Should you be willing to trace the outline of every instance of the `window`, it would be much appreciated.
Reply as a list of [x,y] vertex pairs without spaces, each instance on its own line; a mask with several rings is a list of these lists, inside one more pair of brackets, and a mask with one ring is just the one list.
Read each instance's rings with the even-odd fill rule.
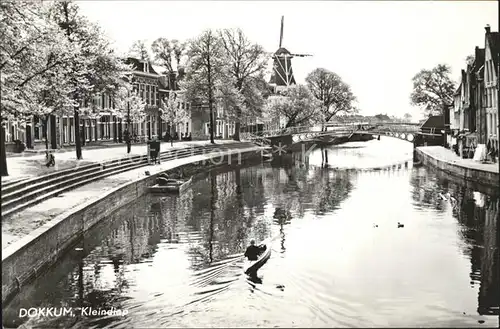
[[489,81],[489,62],[487,61],[485,61],[484,68],[484,73],[485,85],[486,83],[486,86]]
[[75,142],[74,141],[74,136],[75,138],[74,131],[74,118],[69,118],[69,143]]
[[491,60],[488,61],[489,67],[489,81],[492,82],[494,81],[494,72],[493,61]]

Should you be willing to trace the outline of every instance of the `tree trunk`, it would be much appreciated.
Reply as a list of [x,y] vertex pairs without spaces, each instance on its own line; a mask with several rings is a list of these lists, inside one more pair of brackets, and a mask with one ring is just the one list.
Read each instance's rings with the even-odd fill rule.
[[170,136],[171,146],[173,146],[174,132],[174,126],[172,122],[170,125]]
[[94,141],[96,141],[97,143],[98,139],[98,120],[96,119],[94,119],[95,123],[94,129],[95,127],[94,136]]
[[1,125],[1,130],[0,137],[1,141],[0,160],[0,164],[1,176],[8,176],[8,172],[6,156],[6,145],[5,130],[5,126],[3,122]]
[[116,116],[114,116],[113,129],[113,140],[116,144],[118,141],[118,137],[117,139],[118,131],[118,124]]
[[51,148],[53,149],[57,149],[57,132],[56,121],[56,117],[55,115],[51,115],[50,118],[50,124],[51,130],[50,128],[51,136]]
[[152,124],[151,120],[151,116],[149,115],[148,114],[146,124],[148,140],[151,140],[151,134],[152,136],[151,128],[151,124]]
[[89,143],[92,142],[93,135],[92,126],[92,120],[93,119],[89,118],[89,134],[88,139],[89,137]]
[[233,140],[238,141],[240,141],[241,120],[241,110],[239,107],[236,109],[237,117],[235,123],[235,131],[233,136]]
[[29,149],[33,149],[32,131],[31,133],[31,131],[32,125],[30,124],[26,126],[26,147]]
[[74,112],[74,119],[75,131],[76,157],[78,160],[82,159],[82,150],[80,131],[80,122],[78,108],[75,107]]
[[123,122],[122,124],[123,119],[121,118],[119,119],[118,128],[118,142],[121,143],[123,142]]
[[127,130],[128,130],[131,135],[132,133],[131,128],[131,124],[130,109],[130,105],[128,102],[127,117]]
[[210,128],[211,126],[210,133],[210,140],[211,144],[215,144],[214,137],[214,130],[213,109],[213,96],[212,94],[213,90],[212,82],[211,69],[210,56],[208,56],[207,61],[207,75],[209,91],[208,93],[209,103],[210,123]]
[[83,119],[82,122],[82,134],[81,132],[82,140],[82,146],[85,146],[86,142],[86,136],[87,138],[85,131],[86,133],[86,119]]
[[48,151],[49,146],[48,148],[48,127],[47,127],[49,119],[49,113],[42,118],[43,132],[43,136],[45,140],[46,151],[47,149]]

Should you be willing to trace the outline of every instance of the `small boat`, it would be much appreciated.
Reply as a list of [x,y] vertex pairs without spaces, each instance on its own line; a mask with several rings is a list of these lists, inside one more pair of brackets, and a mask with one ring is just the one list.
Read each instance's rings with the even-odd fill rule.
[[189,180],[170,180],[166,185],[162,185],[156,184],[148,188],[149,192],[160,193],[176,192],[181,193],[187,189],[190,185],[192,180],[192,176]]
[[273,159],[273,156],[270,154],[264,154],[263,153],[262,158],[264,161],[269,161]]
[[262,244],[259,247],[263,250],[261,254],[259,256],[257,260],[253,261],[246,261],[244,267],[244,273],[248,275],[254,275],[267,261],[270,258],[271,254],[271,249],[270,245]]

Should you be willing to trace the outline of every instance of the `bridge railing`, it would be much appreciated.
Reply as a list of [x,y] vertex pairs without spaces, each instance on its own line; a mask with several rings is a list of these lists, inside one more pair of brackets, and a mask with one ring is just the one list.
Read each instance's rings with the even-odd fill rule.
[[[259,136],[266,137],[293,134],[291,135],[308,133],[323,134],[325,135],[351,133],[358,131],[366,131],[371,133],[380,132],[411,133],[415,133],[419,131],[420,127],[420,123],[397,123],[389,122],[391,123],[379,122],[351,122],[347,123],[325,123],[312,126],[297,126],[278,129],[267,130],[259,132]],[[253,135],[254,137],[258,137],[257,135]]]
[[262,136],[260,136],[247,132],[244,133],[241,133],[241,138],[242,140],[252,142],[260,146],[270,146],[272,141]]

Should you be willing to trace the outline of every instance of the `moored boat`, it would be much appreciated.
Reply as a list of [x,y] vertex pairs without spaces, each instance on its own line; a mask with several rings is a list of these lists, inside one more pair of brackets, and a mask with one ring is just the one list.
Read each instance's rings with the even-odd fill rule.
[[187,189],[190,185],[192,180],[192,176],[189,180],[172,180],[168,181],[165,185],[156,184],[147,188],[149,192],[160,193],[177,192],[181,193]]

